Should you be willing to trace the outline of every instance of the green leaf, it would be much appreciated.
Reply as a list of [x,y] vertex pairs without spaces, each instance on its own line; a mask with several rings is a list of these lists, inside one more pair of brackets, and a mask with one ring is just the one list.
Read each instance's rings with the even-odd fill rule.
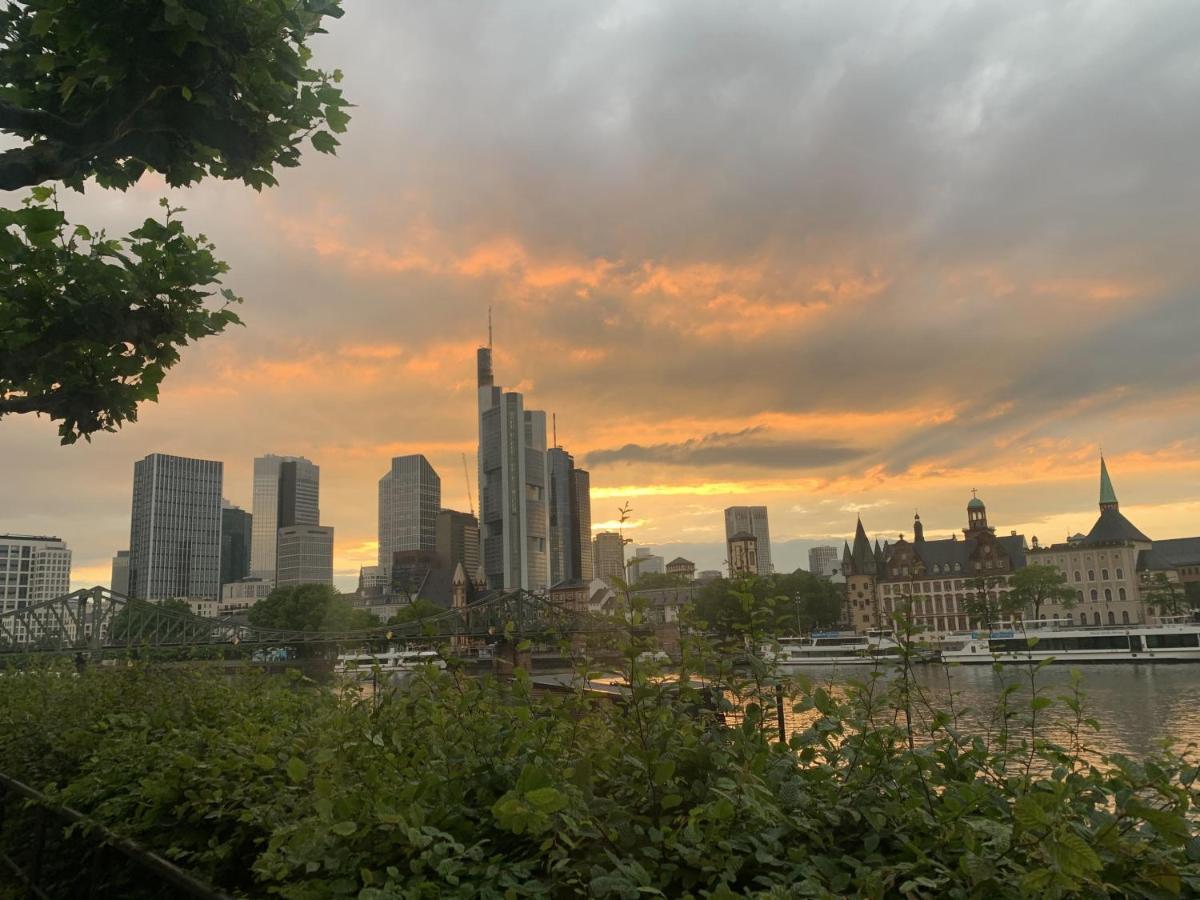
[[341,836],[349,836],[356,832],[358,827],[356,823],[351,821],[343,821],[333,825],[330,829],[332,833]]
[[338,140],[331,134],[326,131],[317,131],[311,136],[310,140],[313,147],[320,152],[330,154],[335,153],[336,148],[339,144]]
[[287,764],[286,771],[289,779],[295,783],[300,783],[307,779],[309,770],[307,765],[298,757],[292,757]]

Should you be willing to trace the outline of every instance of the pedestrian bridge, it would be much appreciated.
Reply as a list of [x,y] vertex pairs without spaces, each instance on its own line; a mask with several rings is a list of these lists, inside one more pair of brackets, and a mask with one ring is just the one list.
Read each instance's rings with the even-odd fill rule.
[[307,645],[363,644],[375,641],[419,641],[466,646],[511,641],[553,643],[582,634],[624,631],[628,626],[614,620],[561,604],[527,591],[493,592],[466,606],[448,609],[420,620],[353,631],[294,631],[259,627],[234,618],[213,619],[164,608],[151,602],[126,597],[96,586],[0,614],[0,656],[32,653],[97,652],[153,648],[212,647],[229,646],[272,647]]

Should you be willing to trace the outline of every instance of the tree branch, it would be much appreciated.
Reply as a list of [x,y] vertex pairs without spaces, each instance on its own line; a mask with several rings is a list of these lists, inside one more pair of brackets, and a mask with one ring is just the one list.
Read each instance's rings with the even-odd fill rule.
[[60,141],[78,141],[83,133],[83,127],[44,110],[31,109],[0,100],[0,129],[16,132],[31,132]]
[[0,397],[0,416],[7,414],[16,414],[48,411],[47,408],[52,398],[47,395],[39,396],[22,396]]

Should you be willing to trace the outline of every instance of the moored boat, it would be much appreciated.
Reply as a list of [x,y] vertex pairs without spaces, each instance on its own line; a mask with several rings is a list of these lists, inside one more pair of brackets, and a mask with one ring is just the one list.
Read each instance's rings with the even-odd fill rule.
[[763,657],[784,668],[807,666],[872,666],[897,661],[901,658],[901,646],[890,633],[875,632],[864,634],[853,632],[816,632],[806,637],[783,637],[763,649]]
[[365,649],[339,655],[335,670],[337,674],[355,677],[361,680],[369,680],[373,677],[377,667],[380,674],[387,675],[410,674],[427,665],[440,669],[446,669],[446,661],[434,650],[416,650],[400,648],[389,648],[384,651],[375,653]]
[[1200,662],[1200,622],[1167,621],[1160,624],[1143,624],[1095,626],[1068,625],[1050,622],[1043,625],[1034,623],[965,634],[944,642],[941,649],[941,660],[965,664],[1018,663],[1051,659],[1054,663],[1133,663],[1156,662]]

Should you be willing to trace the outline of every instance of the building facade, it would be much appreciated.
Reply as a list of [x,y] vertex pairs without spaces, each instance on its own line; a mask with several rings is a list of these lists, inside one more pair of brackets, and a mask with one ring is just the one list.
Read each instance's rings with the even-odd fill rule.
[[696,571],[695,564],[691,561],[681,557],[677,557],[666,564],[666,572],[667,574],[691,581],[695,579]]
[[756,538],[756,574],[764,576],[773,573],[767,506],[735,506],[724,509],[727,546],[735,535],[746,532]]
[[249,577],[252,548],[252,515],[238,507],[223,503],[221,518],[221,586]]
[[252,577],[248,577],[237,582],[227,583],[222,586],[222,593],[218,613],[223,616],[246,611],[259,601],[269,596],[273,588],[272,582]]
[[579,567],[579,577],[585,581],[592,581],[595,576],[595,570],[591,529],[590,478],[590,472],[574,467],[572,474],[574,482],[572,528],[571,539],[578,555]]
[[727,542],[729,573],[731,578],[744,577],[761,574],[761,564],[758,556],[756,536],[746,531],[739,531],[728,537]]
[[525,408],[522,393],[504,391],[494,383],[491,347],[477,350],[477,374],[479,421],[479,476],[481,551],[484,574],[488,589],[546,590],[551,574],[550,562],[549,475],[546,413]]
[[424,455],[414,454],[393,458],[390,469],[379,481],[378,504],[378,566],[390,569],[394,553],[402,551],[435,550],[437,539],[437,518],[441,505],[441,479]]
[[596,535],[593,541],[595,576],[599,578],[615,578],[623,581],[626,577],[624,561],[624,544],[621,535],[615,532],[601,532]]
[[130,536],[129,596],[138,599],[156,601],[172,598],[218,599],[220,595],[221,504],[223,464],[218,461],[195,459],[154,453],[135,463]]
[[70,593],[71,552],[64,541],[58,537],[15,534],[0,534],[0,611],[11,611],[44,600],[54,599]]
[[129,589],[129,550],[119,550],[113,558],[111,566],[110,589],[113,593],[127,597]]
[[479,526],[477,518],[470,514],[448,509],[443,509],[438,512],[436,519],[436,534],[435,549],[443,566],[453,572],[456,565],[461,564],[469,579],[475,577],[480,565]]
[[1195,567],[1200,567],[1200,538],[1184,538],[1154,541],[1143,533],[1121,512],[1105,460],[1100,458],[1099,515],[1088,534],[1074,536],[1061,543],[1045,546],[1037,545],[1029,553],[1030,563],[1055,567],[1066,579],[1069,587],[1076,591],[1076,602],[1072,608],[1049,604],[1043,612],[1045,616],[1087,625],[1112,625],[1154,622],[1174,612],[1155,605],[1152,591],[1155,576],[1160,573],[1171,583],[1183,584]]
[[279,529],[277,564],[275,583],[279,587],[306,584],[333,585],[333,557],[334,529],[328,526],[310,525],[294,525]]
[[634,556],[627,561],[627,579],[630,586],[635,585],[642,576],[650,574],[665,574],[665,561],[662,556],[654,554],[651,548],[641,547],[635,549]]
[[810,573],[819,577],[829,577],[837,572],[839,565],[839,554],[837,548],[833,546],[817,546],[810,549],[808,553],[809,569]]
[[274,580],[277,560],[278,532],[280,528],[298,525],[318,525],[320,521],[319,502],[320,467],[303,457],[267,455],[254,459],[252,511],[251,574],[264,580]]
[[590,486],[589,473],[576,467],[572,456],[560,447],[553,447],[547,453],[550,484],[549,504],[550,554],[550,583],[555,584],[566,581],[591,581],[594,574],[591,533]]

